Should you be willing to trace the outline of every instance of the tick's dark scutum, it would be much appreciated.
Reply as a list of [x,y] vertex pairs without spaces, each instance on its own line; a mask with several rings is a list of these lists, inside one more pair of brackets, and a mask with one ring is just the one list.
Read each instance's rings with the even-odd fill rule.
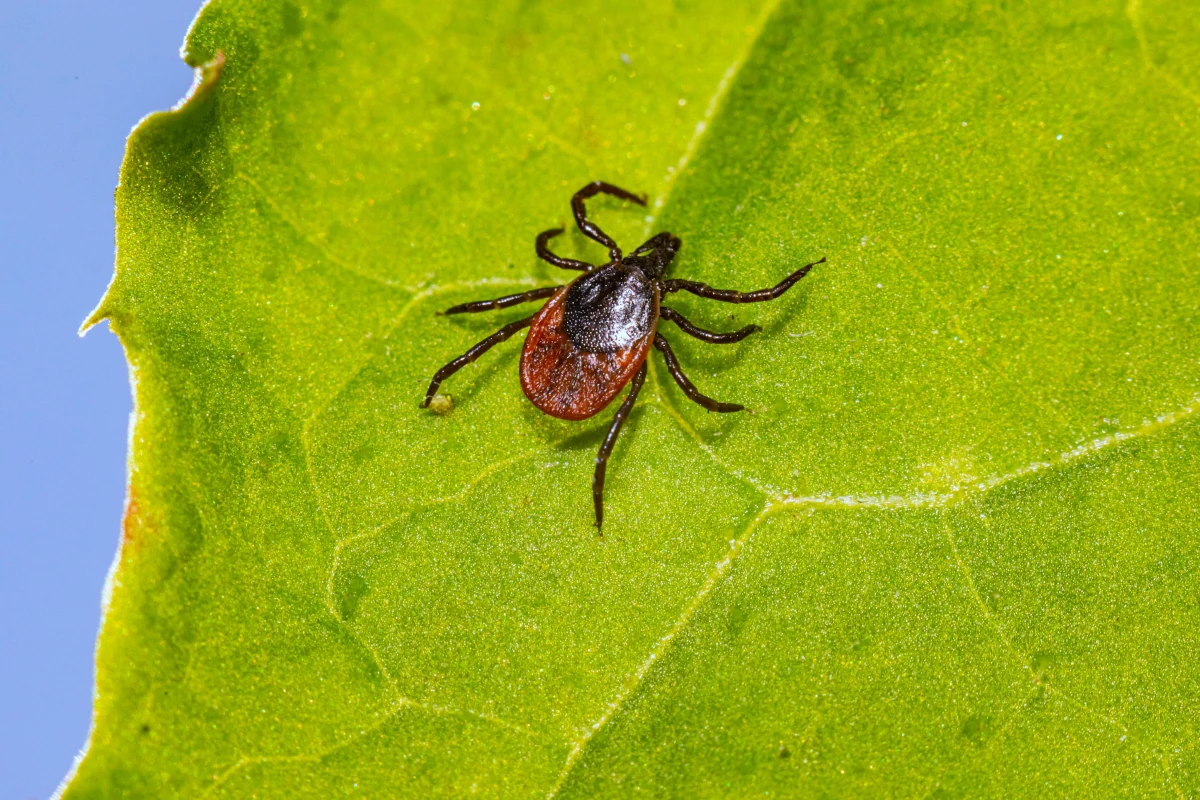
[[585,352],[614,352],[630,349],[653,332],[656,313],[656,289],[639,269],[614,265],[586,274],[572,283],[567,293],[563,318],[563,326],[572,343]]

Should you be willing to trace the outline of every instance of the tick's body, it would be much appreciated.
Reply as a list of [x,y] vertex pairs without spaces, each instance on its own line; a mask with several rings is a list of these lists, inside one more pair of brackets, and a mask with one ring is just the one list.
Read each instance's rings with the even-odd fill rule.
[[522,387],[527,397],[543,412],[562,419],[581,420],[597,414],[620,392],[646,360],[653,339],[660,309],[657,288],[638,272],[614,265],[591,272],[558,291],[533,318],[521,357],[520,374]]
[[657,330],[660,318],[671,320],[685,332],[708,343],[734,343],[761,329],[753,325],[731,333],[714,333],[695,327],[676,311],[661,304],[662,295],[682,290],[711,299],[736,303],[759,302],[778,297],[807,274],[814,264],[805,265],[772,288],[749,293],[714,289],[702,283],[662,277],[682,242],[670,233],[659,233],[628,256],[585,215],[584,200],[601,192],[644,205],[645,199],[598,180],[582,188],[571,201],[581,232],[609,248],[610,262],[599,267],[554,255],[546,245],[562,228],[542,232],[536,242],[538,256],[557,266],[586,272],[566,286],[537,289],[522,294],[454,306],[443,313],[452,314],[492,310],[547,297],[549,301],[533,316],[508,324],[436,373],[423,402],[427,408],[443,380],[499,342],[504,341],[523,328],[530,328],[521,357],[520,374],[524,394],[543,412],[565,420],[583,420],[596,414],[609,404],[627,383],[632,388],[616,415],[597,458],[593,486],[597,528],[603,520],[603,488],[607,460],[622,425],[630,411],[645,378],[647,357],[652,344],[662,352],[670,373],[688,397],[712,412],[742,411],[742,405],[720,403],[699,393],[684,375],[668,343]]

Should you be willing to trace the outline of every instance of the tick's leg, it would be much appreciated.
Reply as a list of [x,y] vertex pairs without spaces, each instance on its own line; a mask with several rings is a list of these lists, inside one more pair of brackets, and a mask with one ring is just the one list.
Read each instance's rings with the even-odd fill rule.
[[536,238],[536,251],[539,258],[561,268],[584,271],[590,270],[592,265],[577,260],[561,257],[550,251],[547,245],[548,241],[562,233],[564,229],[560,227],[542,232]]
[[697,327],[675,310],[663,305],[660,309],[660,316],[673,322],[686,333],[707,343],[720,344],[725,344],[738,342],[755,332],[761,331],[761,327],[756,325],[747,326],[737,331],[726,333],[718,333],[705,330]]
[[584,201],[597,194],[603,193],[644,206],[648,199],[644,196],[639,196],[608,183],[600,181],[595,181],[581,188],[572,198],[572,206],[577,224],[584,234],[608,248],[612,261],[619,261],[622,257],[621,251],[614,240],[612,239],[587,218]]
[[665,280],[662,283],[664,292],[687,291],[702,297],[732,303],[746,303],[761,302],[776,299],[809,273],[812,267],[825,261],[824,257],[818,261],[808,264],[788,276],[773,288],[750,292],[716,289],[700,282],[678,279]]
[[644,381],[647,371],[647,366],[645,361],[630,383],[630,391],[615,416],[608,433],[596,457],[596,465],[593,480],[593,495],[597,529],[602,532],[603,510],[603,493],[607,461],[620,431],[634,404]]
[[436,372],[427,391],[422,407],[428,407],[443,380],[456,372],[467,364],[474,361],[485,352],[497,344],[506,340],[522,329],[528,327],[534,318],[530,317],[510,323],[478,343],[461,356],[447,364]]
[[456,305],[438,314],[443,315],[450,315],[464,313],[474,313],[506,308],[517,304],[550,297],[559,290],[561,286],[540,288],[491,300],[475,301]]
[[683,373],[677,359],[665,338],[660,334],[655,333],[654,346],[663,353],[668,370],[687,397],[708,410],[722,413],[733,412],[744,410],[744,406],[737,404],[723,403],[701,394]]

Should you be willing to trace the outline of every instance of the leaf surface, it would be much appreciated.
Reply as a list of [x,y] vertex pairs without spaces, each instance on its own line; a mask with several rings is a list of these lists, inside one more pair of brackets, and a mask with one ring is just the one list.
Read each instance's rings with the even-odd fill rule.
[[[1190,794],[1198,789],[1195,637],[1200,615],[1197,550],[1200,260],[1200,16],[1181,4],[693,3],[276,4],[213,0],[190,32],[186,55],[204,77],[180,109],[146,119],[131,137],[118,196],[118,274],[93,319],[107,318],[126,346],[136,383],[130,498],[99,651],[97,723],[66,797],[606,796]],[[596,177],[651,195],[649,210],[594,200],[593,216],[628,249],[663,228],[684,239],[671,273],[728,288],[756,289],[823,255],[829,260],[777,303],[731,307],[676,294],[669,302],[705,328],[764,327],[740,345],[709,347],[662,326],[699,388],[750,412],[716,417],[689,403],[653,355],[650,380],[610,463],[604,539],[591,529],[590,468],[612,412],[577,424],[547,418],[523,399],[516,376],[519,341],[498,348],[445,383],[454,410],[442,416],[418,407],[432,372],[526,308],[470,317],[435,317],[439,308],[570,279],[533,257],[533,235],[568,219],[570,193]],[[598,261],[603,251],[574,232],[555,241],[564,255]]]

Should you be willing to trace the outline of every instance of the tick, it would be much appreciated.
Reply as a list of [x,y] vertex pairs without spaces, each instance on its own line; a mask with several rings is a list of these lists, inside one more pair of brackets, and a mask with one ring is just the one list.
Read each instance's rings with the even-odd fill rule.
[[644,383],[651,345],[661,352],[669,372],[686,396],[709,411],[724,413],[745,410],[743,405],[719,402],[700,393],[684,373],[667,340],[657,330],[660,319],[669,320],[687,334],[711,344],[732,344],[762,329],[754,324],[726,334],[698,328],[677,311],[660,303],[664,295],[681,291],[726,303],[752,303],[776,299],[808,274],[824,257],[793,272],[772,288],[749,292],[713,288],[701,282],[663,277],[682,244],[680,239],[667,231],[657,234],[628,255],[586,215],[585,201],[601,192],[645,207],[647,198],[597,180],[574,194],[571,203],[577,225],[585,235],[609,249],[609,262],[598,266],[553,254],[547,244],[564,231],[561,227],[539,233],[535,246],[538,257],[558,267],[585,273],[568,284],[540,288],[491,300],[464,303],[445,310],[444,315],[490,311],[536,300],[549,299],[536,314],[507,324],[437,371],[424,398],[423,407],[428,407],[443,380],[524,328],[529,328],[520,359],[521,387],[530,401],[543,412],[564,420],[585,420],[602,411],[628,383],[631,388],[616,414],[597,456],[593,482],[593,496],[597,529],[602,527],[605,474],[609,455]]

